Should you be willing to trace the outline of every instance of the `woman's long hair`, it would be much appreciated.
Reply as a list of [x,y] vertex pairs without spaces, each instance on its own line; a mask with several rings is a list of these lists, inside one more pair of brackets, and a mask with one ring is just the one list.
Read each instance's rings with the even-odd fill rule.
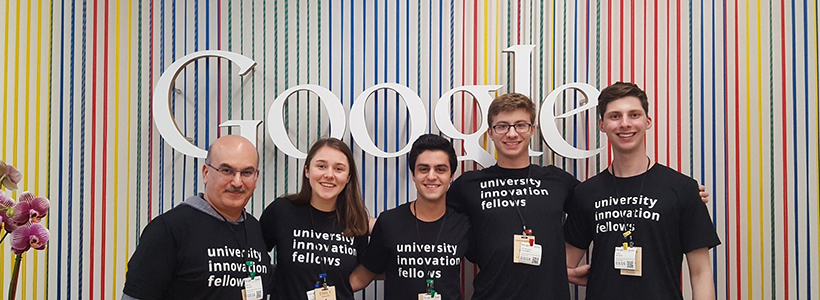
[[317,140],[311,147],[307,156],[303,169],[303,176],[301,188],[297,193],[285,196],[295,203],[301,205],[309,205],[312,194],[312,189],[309,179],[305,177],[306,171],[310,163],[318,151],[324,147],[332,148],[341,152],[346,156],[349,167],[349,180],[345,186],[337,197],[335,207],[337,222],[344,227],[343,236],[363,236],[367,234],[368,230],[368,215],[362,199],[358,174],[356,164],[349,146],[339,139],[330,137]]

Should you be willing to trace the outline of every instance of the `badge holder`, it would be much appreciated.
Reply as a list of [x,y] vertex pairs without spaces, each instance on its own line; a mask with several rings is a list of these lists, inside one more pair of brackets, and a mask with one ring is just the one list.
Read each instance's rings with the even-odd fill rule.
[[535,243],[535,237],[532,233],[532,229],[526,229],[523,233],[523,235],[514,235],[513,240],[513,262],[515,263],[526,264],[535,266],[539,266],[541,261],[542,249],[541,245]]
[[253,269],[254,262],[249,260],[246,261],[246,265],[250,271],[249,274],[250,276],[243,279],[245,288],[242,291],[242,295],[244,300],[259,300],[263,299],[263,287],[261,277],[262,276],[256,277],[256,273]]
[[418,294],[418,300],[441,300],[442,298],[441,294],[437,293],[434,288],[434,280],[432,279],[427,279],[426,282],[426,291],[427,292]]
[[336,295],[335,286],[329,286],[327,283],[327,274],[322,272],[319,276],[319,280],[315,284],[315,289],[306,292],[308,300],[336,300]]
[[624,241],[622,245],[615,247],[614,258],[614,268],[620,270],[620,275],[642,277],[642,247],[635,247],[633,242],[631,240],[631,231],[627,231],[623,233],[625,239],[629,238],[630,242]]

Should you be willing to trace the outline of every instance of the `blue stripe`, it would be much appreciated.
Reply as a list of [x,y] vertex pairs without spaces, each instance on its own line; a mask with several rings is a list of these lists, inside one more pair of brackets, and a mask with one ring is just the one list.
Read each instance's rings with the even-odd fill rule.
[[[159,213],[162,214],[164,210],[164,182],[165,184],[164,176],[166,168],[165,162],[165,144],[161,135],[158,146],[159,150],[159,186],[158,191],[159,209]],[[160,46],[160,53],[159,57],[160,63],[160,70],[164,72],[165,50],[165,1],[160,1],[160,38],[159,42]],[[173,98],[173,93],[171,97]]]
[[[805,137],[806,141],[805,146],[806,162],[810,161],[809,152],[809,117],[808,112],[810,108],[808,99],[810,96],[809,88],[810,84],[809,77],[809,60],[810,54],[808,46],[809,42],[808,31],[809,27],[808,20],[808,5],[806,0],[803,3],[804,52],[807,56],[804,60],[804,67],[806,72],[804,89],[805,93],[804,102],[805,106],[803,110],[804,114]],[[807,285],[810,287],[812,282],[811,277],[812,273],[811,254],[810,222],[806,222],[806,234],[808,238],[806,240],[806,265],[808,269],[806,272],[807,276]],[[811,204],[810,197],[808,196],[810,184],[810,168],[806,167],[806,187],[807,191],[806,204],[806,220],[810,221]],[[807,289],[807,299],[812,299],[811,294],[812,287]],[[794,143],[797,144],[796,138]],[[814,59],[817,59],[816,54]],[[796,123],[796,115],[795,120]]]
[[[66,20],[65,15],[65,0],[61,0],[61,16],[60,53],[60,113],[59,158],[58,193],[58,199],[64,199],[63,194],[65,187],[63,184],[63,176],[66,164],[63,159],[65,148],[64,144],[65,130],[64,114],[65,98],[65,91],[64,87],[65,79],[65,34],[66,28],[65,24]],[[62,237],[64,215],[62,208],[63,201],[57,201],[58,221],[58,237]],[[57,270],[63,270],[62,266],[63,250],[63,242],[60,238],[57,243]],[[57,271],[57,299],[62,299],[62,272]],[[73,61],[70,66],[73,68]],[[69,147],[69,153],[72,151]],[[72,30],[75,26],[71,26]],[[70,181],[71,176],[68,176]]]
[[[85,199],[84,194],[85,158],[85,105],[86,93],[85,89],[86,77],[86,36],[87,2],[84,0],[83,3],[82,15],[83,19],[82,24],[82,60],[81,65],[82,69],[81,74],[81,112],[80,110],[81,119],[80,123],[81,127],[80,152],[80,174],[79,195],[80,200],[79,231],[79,245],[84,245],[84,236],[84,205]],[[78,274],[83,274],[83,247],[79,247],[79,262],[78,264],[79,270]],[[79,298],[83,298],[83,289],[82,276],[78,276],[78,286]]]
[[[187,4],[184,7],[184,25],[183,36],[184,40],[188,41],[188,25],[187,18],[188,20]],[[188,131],[187,127],[188,123],[188,111],[187,109],[188,105],[183,105],[183,120],[185,120],[183,123],[183,131],[187,137]],[[183,159],[183,168],[182,177],[183,187],[187,182],[186,178],[187,174],[184,170],[188,170],[187,165],[188,159],[189,161],[189,156],[186,155]],[[188,84],[183,84],[183,95],[187,98],[187,88]],[[183,53],[188,53],[187,49],[187,42],[183,43]],[[187,72],[183,71],[183,82],[187,83]],[[196,178],[196,169],[195,166],[192,170],[192,178]],[[197,189],[196,185],[194,185],[193,190]],[[182,193],[185,195],[186,191]],[[187,190],[187,186],[186,188],[183,190]]]
[[[205,143],[210,145],[210,128],[209,124],[211,120],[210,115],[210,96],[211,92],[210,87],[210,70],[211,72],[210,63],[211,59],[206,59],[205,62],[205,107],[204,129],[205,133]],[[209,28],[209,6],[207,2],[204,6],[205,6],[205,44],[204,49],[210,49]],[[195,9],[197,12],[197,16],[199,9],[198,1]]]
[[[198,86],[199,80],[199,74],[198,61],[194,61],[194,71],[193,75],[194,79],[194,105],[193,103],[194,111],[194,126],[193,130],[194,134],[194,144],[199,145],[199,108],[200,104],[199,99],[199,91]],[[195,0],[194,9],[194,31],[193,29],[194,37],[194,52],[199,51],[199,30],[198,13],[199,1]],[[196,175],[196,166],[192,176],[195,189],[198,184],[198,179]],[[196,157],[193,162],[195,166],[199,163]],[[206,132],[206,141],[207,139],[207,130]],[[228,65],[230,71],[230,63]],[[204,149],[208,149],[207,145]],[[206,119],[207,117],[207,110],[206,112]]]
[[[400,7],[400,1],[396,1],[396,28],[395,35],[397,54],[395,58],[395,81],[400,83],[400,63],[399,63],[401,55],[400,51],[401,47],[400,36],[400,25],[398,22],[401,18],[399,7]],[[395,119],[397,123],[395,130],[395,149],[399,149],[400,130],[400,126],[398,126],[400,119],[399,108],[400,106],[398,93],[395,98],[396,108],[395,113]],[[399,189],[401,187],[399,178],[400,164],[399,165],[400,158],[395,158],[395,171],[396,169],[395,186]],[[395,207],[399,206],[399,190],[397,190],[395,200]],[[408,185],[405,185],[406,189],[410,189]],[[407,196],[403,199],[409,199]]]
[[[171,150],[171,191],[171,207],[175,207],[176,186],[175,165],[176,159],[174,159],[174,152],[175,151]],[[176,45],[175,41],[176,33],[176,2],[172,7],[172,16],[171,21],[172,25],[171,46],[171,56],[174,61],[176,60]],[[172,107],[174,107],[174,111],[176,111],[176,96],[172,96]],[[184,183],[184,171],[183,173],[183,185]],[[183,165],[186,158],[183,158]],[[185,126],[186,122],[183,122],[183,126]]]
[[798,96],[797,83],[797,76],[796,71],[797,67],[796,56],[796,25],[795,0],[792,0],[791,22],[792,28],[792,91],[792,117],[793,139],[794,147],[792,148],[794,165],[793,171],[794,179],[794,230],[795,252],[796,292],[797,299],[800,299],[800,260],[799,225],[798,202],[799,198],[798,161],[798,151],[797,146],[798,140],[797,125],[797,111],[798,107],[797,100]]
[[[577,82],[578,64],[577,52],[578,46],[578,22],[577,18],[578,4],[578,0],[575,0],[574,3],[575,8],[573,10],[573,47],[572,51],[573,55],[573,82]],[[577,118],[573,118],[573,131],[575,132],[573,135],[573,145],[577,147],[578,143],[578,127]],[[578,168],[578,160],[572,160],[572,164],[573,168],[572,172],[573,176],[577,178]],[[578,93],[573,91],[573,101],[572,108],[576,107],[578,102],[577,97]]]
[[[379,27],[374,25],[374,41],[373,45],[374,49],[374,76],[373,80],[374,84],[378,84],[379,70]],[[382,149],[379,146],[379,120],[378,116],[379,106],[378,90],[373,93],[374,97],[374,143],[378,149]],[[374,175],[374,204],[375,210],[378,210],[379,195],[379,176]],[[374,20],[378,20],[378,12],[379,8],[378,5],[379,1],[374,1]],[[374,156],[373,157],[374,173],[378,173],[378,166],[379,158]],[[386,202],[384,208],[386,209]],[[386,201],[386,196],[384,200]]]
[[[716,116],[715,112],[716,108],[716,83],[716,71],[715,62],[716,58],[715,35],[715,2],[712,2],[711,33],[711,43],[712,47],[711,56],[711,100],[711,131],[711,153],[716,153],[716,128],[715,124]],[[711,155],[712,179],[711,184],[716,192],[717,188],[716,155]],[[713,227],[717,228],[717,195],[714,194],[712,204],[712,219]],[[713,270],[718,270],[717,265],[718,255],[718,249],[712,249],[712,266]],[[717,272],[713,272],[713,283],[716,295],[718,294],[717,289],[718,276]],[[701,40],[703,40],[703,26],[702,22],[704,13],[703,6],[703,0],[701,0]],[[701,42],[701,63],[703,66],[703,42]],[[703,89],[701,95],[703,103]],[[703,124],[703,118],[700,122]],[[701,129],[703,133],[703,125]],[[702,74],[701,78],[704,78]]]
[[[383,51],[384,59],[383,63],[384,67],[383,74],[383,82],[388,82],[388,58],[387,53],[389,38],[387,26],[388,22],[383,22],[384,26],[384,46]],[[388,121],[387,117],[388,107],[387,90],[384,90],[384,104],[383,109],[385,124],[383,128],[384,140],[384,149],[389,152]],[[384,202],[384,208],[387,209],[387,199],[388,194],[387,189],[388,187],[387,172],[383,171]],[[388,6],[385,2],[384,9],[384,18],[387,19],[388,13]],[[387,158],[382,158],[382,162],[385,167],[384,170],[387,170]],[[399,160],[396,157],[395,161]]]
[[[405,83],[409,85],[410,81],[410,41],[410,0],[405,1],[405,36],[407,40],[405,44]],[[409,126],[406,126],[405,133],[405,143],[409,142]],[[405,199],[410,199],[410,190],[409,185],[405,192]],[[405,182],[409,184],[409,170],[405,169],[406,178]],[[409,111],[405,113],[405,120],[409,120]]]
[[[726,1],[723,0],[723,42],[723,65],[724,69],[723,80],[723,106],[724,116],[727,110],[728,94],[727,90],[728,86],[728,64],[726,64],[727,58],[727,38],[726,19],[725,15],[727,10],[726,7]],[[723,118],[724,139],[723,143],[724,161],[724,170],[723,174],[729,174],[729,168],[728,163],[729,159],[728,146],[728,118]],[[724,228],[724,237],[728,242],[729,238],[729,226],[728,222],[729,218],[728,202],[725,202],[724,213],[724,221],[726,222]],[[730,287],[729,272],[730,267],[725,269],[726,287],[726,294],[728,298]],[[725,248],[725,263],[728,267],[729,259],[729,250],[728,248],[729,242]],[[728,200],[729,192],[729,185],[726,181],[724,189],[724,194]]]

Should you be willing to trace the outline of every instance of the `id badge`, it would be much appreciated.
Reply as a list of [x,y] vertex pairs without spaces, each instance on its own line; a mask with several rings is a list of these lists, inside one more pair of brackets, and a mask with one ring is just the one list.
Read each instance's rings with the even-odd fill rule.
[[621,247],[615,247],[614,260],[614,264],[615,268],[620,270],[620,275],[635,276],[642,276],[642,266],[641,262],[642,252],[642,247],[630,247],[625,250]]
[[325,287],[321,287],[314,290],[313,291],[314,296],[313,300],[336,300],[336,295],[335,286],[327,286]]
[[437,292],[435,296],[431,296],[430,293],[421,293],[419,294],[418,295],[418,300],[441,300],[442,298],[441,294]]
[[530,245],[534,245],[535,239],[535,235],[514,235],[513,240],[513,263],[523,263],[520,261],[521,245],[523,244]]
[[247,277],[243,279],[245,288],[242,291],[243,299],[250,300],[259,300],[263,299],[263,287],[262,283],[261,276],[257,276],[252,279]]
[[520,243],[520,252],[519,259],[520,263],[536,266],[540,266],[541,259],[542,253],[542,246],[538,244],[533,244],[531,247],[529,243]]

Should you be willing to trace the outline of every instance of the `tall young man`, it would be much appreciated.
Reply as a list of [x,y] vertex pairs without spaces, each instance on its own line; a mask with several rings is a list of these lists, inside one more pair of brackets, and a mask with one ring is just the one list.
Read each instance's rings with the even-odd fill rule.
[[530,141],[535,129],[535,105],[531,99],[521,94],[512,93],[500,96],[494,100],[488,111],[488,122],[490,126],[487,133],[497,150],[497,164],[478,171],[466,172],[453,182],[447,195],[447,204],[469,216],[472,224],[472,235],[476,244],[468,255],[470,260],[478,264],[480,269],[474,281],[474,299],[569,299],[569,293],[562,227],[566,201],[569,197],[573,188],[579,183],[573,176],[554,166],[540,166],[531,164],[528,151]]
[[564,228],[568,267],[576,267],[592,241],[594,245],[587,289],[587,299],[682,299],[680,274],[683,254],[687,259],[694,299],[715,299],[708,249],[720,244],[708,212],[698,194],[698,184],[691,178],[653,161],[646,154],[645,133],[653,125],[648,113],[647,94],[635,84],[619,82],[604,89],[599,96],[598,112],[600,116],[599,129],[606,134],[613,150],[613,161],[607,169],[577,186],[569,206],[569,215]]
[[384,299],[412,300],[421,299],[462,299],[460,281],[460,267],[462,258],[469,247],[469,222],[467,216],[446,208],[446,193],[456,168],[457,159],[453,146],[445,139],[437,135],[427,134],[422,136],[414,142],[409,155],[409,165],[417,191],[416,200],[384,212],[378,218],[372,231],[371,238],[360,265],[350,276],[350,283],[354,290],[365,288],[378,274],[385,273]]

